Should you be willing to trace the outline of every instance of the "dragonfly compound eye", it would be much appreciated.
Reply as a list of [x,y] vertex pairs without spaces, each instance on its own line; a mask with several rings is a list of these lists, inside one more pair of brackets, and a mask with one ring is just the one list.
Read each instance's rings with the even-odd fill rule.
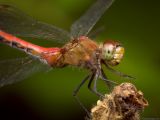
[[115,41],[108,41],[104,42],[102,50],[102,56],[105,61],[110,65],[114,66],[120,63],[121,59],[123,58],[124,52],[124,47],[121,46],[120,43],[119,43]]

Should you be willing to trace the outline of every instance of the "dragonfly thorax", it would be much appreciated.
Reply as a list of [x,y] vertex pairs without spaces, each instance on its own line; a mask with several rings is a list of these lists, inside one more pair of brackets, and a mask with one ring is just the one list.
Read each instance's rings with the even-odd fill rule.
[[96,61],[95,55],[97,50],[99,50],[99,48],[98,44],[94,41],[88,38],[89,37],[82,36],[77,39],[73,40],[67,44],[63,46],[62,50],[63,50],[62,54],[63,58],[63,60],[62,60],[64,64],[69,65],[79,66],[83,67],[88,68],[94,64],[97,64]]
[[102,59],[110,65],[113,66],[118,65],[122,59],[124,54],[124,47],[121,46],[121,44],[115,41],[108,40],[110,41],[106,41],[101,45],[102,53]]

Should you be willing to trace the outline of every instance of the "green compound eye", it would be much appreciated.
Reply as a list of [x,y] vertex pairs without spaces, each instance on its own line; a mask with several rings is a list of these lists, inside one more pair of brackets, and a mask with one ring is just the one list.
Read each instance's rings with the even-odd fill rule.
[[113,41],[107,41],[103,44],[102,51],[102,59],[106,61],[108,64],[113,66],[119,64],[121,60],[123,57],[124,52],[124,48],[117,42]]
[[109,44],[111,45],[108,44],[108,45],[103,46],[103,52],[102,52],[104,56],[104,59],[109,60],[110,60],[114,57],[113,56],[114,51],[113,53],[114,49],[113,45]]

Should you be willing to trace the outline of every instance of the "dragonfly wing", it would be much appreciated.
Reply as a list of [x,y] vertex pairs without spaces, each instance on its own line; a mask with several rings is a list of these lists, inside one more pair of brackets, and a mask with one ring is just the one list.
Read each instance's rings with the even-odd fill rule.
[[91,31],[88,35],[88,37],[92,39],[93,41],[101,32],[102,34],[105,30],[105,28],[106,27],[102,26],[98,28],[96,28],[96,29]]
[[2,86],[10,84],[23,80],[28,77],[35,73],[45,71],[49,69],[50,67],[42,63],[38,60],[28,57],[24,58],[20,58],[8,60],[0,61],[0,87],[2,87]]
[[42,22],[40,22],[34,19],[22,12],[18,9],[14,7],[8,5],[0,4],[0,29],[4,30],[6,32],[13,34],[17,36],[27,37],[38,38],[43,39],[52,40],[59,43],[64,43],[69,40],[70,40],[70,34],[64,30],[61,29],[52,25],[47,24]]
[[114,1],[115,0],[97,0],[97,2],[90,7],[82,17],[81,17],[74,23],[73,24],[71,27],[71,36],[74,38],[76,38],[83,35],[86,36],[94,26],[103,14],[111,5]]

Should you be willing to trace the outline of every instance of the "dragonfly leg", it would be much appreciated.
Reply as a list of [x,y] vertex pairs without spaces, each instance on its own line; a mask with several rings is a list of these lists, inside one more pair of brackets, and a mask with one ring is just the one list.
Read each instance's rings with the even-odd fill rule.
[[113,87],[115,83],[116,85],[117,83],[108,79],[103,70],[102,68],[101,70],[101,74],[102,80],[104,80],[107,85],[107,87],[108,85],[110,92]]
[[119,71],[115,70],[108,65],[108,64],[104,62],[104,64],[108,70],[117,75],[124,78],[131,79],[135,79],[135,78],[129,75],[123,73]]
[[[88,88],[91,92],[95,94],[99,97],[103,98],[104,96],[100,93],[97,91],[97,85],[98,75],[95,73],[94,72],[90,79],[88,84]],[[91,86],[93,81],[94,81],[94,84],[93,89]]]
[[82,81],[76,88],[73,93],[73,96],[76,96],[83,84],[89,79],[90,75],[89,75],[85,77]]
[[78,86],[78,88],[77,86],[73,93],[73,95],[75,99],[78,103],[84,110],[87,114],[87,115],[90,119],[91,117],[90,113],[79,99],[77,95],[78,92],[84,83],[89,79],[90,75],[86,76]]
[[90,120],[92,118],[90,113],[84,105],[80,100],[78,97],[79,96],[74,96],[75,99],[82,108],[87,114],[87,116],[89,119]]

